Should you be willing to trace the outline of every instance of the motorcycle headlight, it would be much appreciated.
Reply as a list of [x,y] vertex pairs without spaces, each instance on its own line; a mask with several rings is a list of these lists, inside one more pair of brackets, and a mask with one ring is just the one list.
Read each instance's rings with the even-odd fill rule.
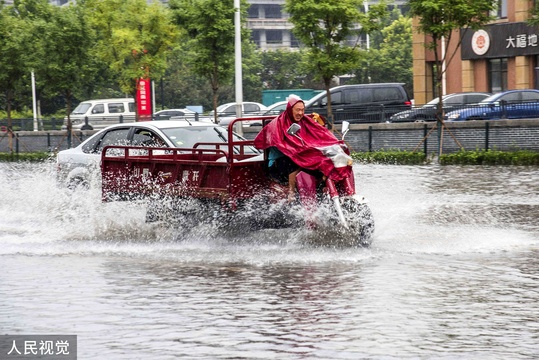
[[331,159],[336,168],[344,167],[349,165],[353,161],[351,157],[345,153],[341,146],[337,145],[333,145],[325,147],[318,148],[323,154]]

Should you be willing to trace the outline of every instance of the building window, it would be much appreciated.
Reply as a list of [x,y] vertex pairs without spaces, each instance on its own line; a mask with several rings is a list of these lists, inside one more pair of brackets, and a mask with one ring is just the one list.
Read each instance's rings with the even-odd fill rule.
[[282,31],[280,30],[266,30],[266,40],[268,44],[282,44]]
[[259,18],[259,6],[255,4],[254,4],[250,6],[248,10],[248,18],[252,19],[256,19]]
[[497,8],[491,12],[491,16],[492,15],[498,18],[507,18],[508,9],[507,11],[508,5],[508,0],[498,0],[497,3]]
[[507,58],[502,58],[500,59],[490,59],[488,64],[489,86],[489,92],[496,93],[504,91],[508,89],[507,84]]
[[296,38],[292,32],[289,32],[291,41],[290,46],[293,48],[298,48],[300,45],[300,41]]
[[534,58],[535,63],[534,64],[534,87],[535,89],[539,89],[539,55],[536,55]]
[[254,43],[259,47],[260,47],[261,39],[261,31],[259,30],[252,30],[251,33],[251,38]]
[[282,17],[281,10],[281,6],[279,5],[265,5],[265,17],[268,19],[272,18],[273,19],[281,19]]

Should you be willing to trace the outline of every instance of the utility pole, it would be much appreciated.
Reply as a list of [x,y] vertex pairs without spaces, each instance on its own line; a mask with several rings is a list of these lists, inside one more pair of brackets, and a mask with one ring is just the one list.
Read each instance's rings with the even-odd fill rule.
[[[236,118],[242,117],[243,90],[242,89],[242,62],[241,39],[241,21],[240,4],[240,0],[234,0],[234,4],[235,12],[234,16],[235,34],[235,89],[236,111]],[[242,123],[237,123],[236,130],[241,136],[243,134],[242,127]]]

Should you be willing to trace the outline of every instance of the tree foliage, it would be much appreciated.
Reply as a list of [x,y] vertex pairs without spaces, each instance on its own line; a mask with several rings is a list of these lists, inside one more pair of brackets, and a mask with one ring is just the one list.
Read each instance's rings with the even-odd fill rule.
[[95,55],[107,62],[114,73],[118,75],[118,80],[123,91],[134,96],[136,92],[137,79],[144,77],[158,79],[164,74],[167,54],[176,43],[179,35],[177,27],[173,24],[171,14],[160,4],[156,2],[149,3],[144,0],[88,0],[85,5],[91,14],[89,21],[90,25],[94,27],[100,40],[95,51]]
[[[38,24],[42,24],[44,20],[49,14],[50,5],[44,0],[20,0],[14,5],[5,7],[2,5],[0,9],[0,87],[5,91],[6,107],[8,122],[8,128],[11,129],[11,115],[13,100],[18,89],[26,87],[24,84],[29,82],[30,74],[37,65],[41,54],[40,43],[37,36],[39,32]],[[9,148],[13,151],[13,134],[9,130]]]
[[[162,104],[166,104],[167,108],[180,108],[190,105],[200,105],[205,109],[213,109],[213,98],[207,95],[212,93],[210,82],[204,77],[199,75],[193,71],[187,44],[184,43],[174,49],[168,59],[167,65],[167,70],[164,77],[164,81],[157,84],[159,89],[157,93],[158,97],[163,97]],[[244,101],[251,101],[260,102],[262,95],[262,83],[260,79],[260,74],[265,66],[260,59],[261,55],[260,52],[256,51],[253,44],[245,44],[242,47],[243,57],[242,55]],[[218,91],[218,102],[221,103],[235,102],[235,84],[230,82],[221,85]]]
[[303,66],[303,51],[278,50],[272,51],[265,51],[261,53],[261,57],[262,69],[260,77],[263,84],[264,89],[276,90],[281,89],[299,89],[303,88],[310,89],[324,89],[324,84],[320,81],[314,80],[315,74],[311,71]]
[[[88,24],[86,15],[80,6],[69,5],[62,7],[53,7],[47,22],[41,26],[40,36],[42,36],[42,46],[43,56],[47,61],[42,63],[36,76],[42,84],[46,84],[45,91],[58,93],[64,96],[66,103],[66,113],[69,119],[73,95],[82,95],[88,89],[96,85],[96,79],[105,66],[92,51],[96,44],[97,39],[93,30]],[[68,129],[71,125],[68,120]]]
[[46,0],[17,2],[20,8],[13,6],[0,7],[0,86],[5,93],[8,118],[10,118],[11,106],[17,88],[21,86],[22,81],[29,78],[30,73],[35,65],[37,59],[35,55],[38,51],[39,42],[35,39],[36,27],[33,21],[32,15],[33,13],[26,8],[36,8],[49,6],[47,5]]
[[[63,116],[59,111],[72,97],[73,102],[98,97],[117,97],[126,94],[134,95],[136,79],[147,74],[155,81],[157,97],[163,107],[183,107],[189,105],[202,105],[206,108],[214,108],[217,104],[234,101],[234,17],[233,0],[170,0],[170,7],[161,3],[148,3],[144,0],[80,0],[61,7],[49,4],[47,0],[15,0],[14,5],[0,6],[0,87],[0,104],[3,108],[11,106],[21,114],[28,114],[32,98],[30,76],[32,69],[36,74],[37,95],[45,114]],[[312,44],[317,44],[316,49],[305,46],[298,51],[283,51],[267,52],[259,51],[250,40],[249,31],[244,25],[248,4],[242,0],[242,52],[244,101],[261,101],[261,89],[326,88],[324,76],[333,82],[334,76],[345,74],[358,67],[359,35],[387,24],[387,18],[380,17],[381,21],[372,20],[381,13],[373,5],[368,15],[356,10],[362,10],[361,0],[332,1],[296,0],[294,5],[304,4],[305,8],[297,11],[312,11],[303,19],[314,32]],[[381,56],[389,56],[396,61],[390,69],[399,74],[396,63],[404,58],[396,48],[395,53]]]
[[[216,111],[218,100],[218,93],[221,86],[232,83],[234,73],[235,55],[235,28],[234,17],[236,11],[233,0],[171,0],[170,5],[176,17],[177,23],[185,29],[188,35],[189,61],[194,72],[208,80],[212,91],[212,101],[214,112],[214,121],[217,122],[217,115]],[[247,3],[243,0],[240,4],[242,23],[245,23]],[[243,25],[241,39],[247,39],[249,34]]]
[[413,67],[412,48],[412,19],[401,15],[388,26],[381,30],[379,38],[381,41],[369,49],[361,52],[360,64],[355,73],[357,83],[398,82],[404,83],[408,92],[412,93],[413,78],[412,65]]
[[324,82],[328,100],[328,117],[332,120],[331,105],[331,95],[329,90],[334,76],[346,74],[351,71],[357,66],[359,59],[359,37],[361,33],[369,33],[380,27],[377,20],[385,14],[386,7],[384,2],[372,6],[369,12],[365,14],[360,11],[364,0],[286,0],[285,9],[290,15],[290,20],[294,25],[293,31],[297,38],[307,47],[305,61],[305,67],[311,69],[317,78]]

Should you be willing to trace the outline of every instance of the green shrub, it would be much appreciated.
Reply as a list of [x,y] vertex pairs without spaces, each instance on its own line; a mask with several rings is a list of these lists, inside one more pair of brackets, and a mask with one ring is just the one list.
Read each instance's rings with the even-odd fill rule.
[[0,153],[0,161],[5,162],[20,162],[24,161],[33,162],[37,162],[46,161],[51,159],[54,157],[50,153],[44,152],[36,152],[34,153]]
[[391,151],[361,152],[356,152],[351,154],[352,158],[361,162],[368,163],[390,164],[401,165],[419,165],[426,164],[430,162],[425,153],[408,151],[393,150]]
[[[33,114],[32,110],[25,109],[21,111],[17,111],[15,110],[11,111],[11,118],[14,119],[20,119],[29,118],[29,119],[33,118]],[[7,112],[4,110],[0,110],[0,119],[7,119]]]
[[440,156],[439,161],[441,165],[519,165],[539,165],[539,152],[523,150],[508,152],[493,150],[478,150],[474,151],[460,151],[456,153],[448,154],[444,154]]

